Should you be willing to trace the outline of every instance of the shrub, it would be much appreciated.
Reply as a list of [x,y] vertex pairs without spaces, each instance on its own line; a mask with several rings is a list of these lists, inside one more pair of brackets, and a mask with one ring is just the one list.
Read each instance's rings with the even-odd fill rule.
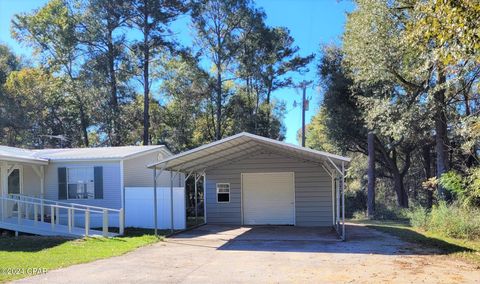
[[366,212],[364,211],[355,211],[353,214],[352,218],[356,220],[362,220],[366,219]]
[[354,191],[346,191],[345,194],[345,212],[346,218],[352,218],[354,217],[354,213],[358,211],[366,211],[366,206],[367,198],[364,191],[358,190]]
[[445,173],[441,176],[439,180],[439,184],[441,185],[459,201],[463,203],[463,205],[476,207],[480,206],[480,167],[476,167],[467,170],[462,176],[459,172],[452,171]]
[[421,207],[415,207],[417,208],[413,208],[408,212],[408,216],[409,220],[411,226],[420,228],[426,230],[428,229],[430,215],[428,211],[425,208]]
[[466,198],[465,199],[465,204],[469,206],[474,206],[479,207],[480,205],[480,166],[469,170],[469,174],[466,179],[468,194]]
[[407,212],[406,210],[398,207],[394,205],[395,206],[388,206],[382,203],[376,203],[375,208],[374,218],[378,220],[406,220],[408,219]]
[[433,207],[430,214],[429,223],[429,230],[435,231],[451,237],[470,239],[476,239],[480,237],[480,211],[475,208],[469,208],[455,203],[451,205],[447,205],[444,201],[438,205]]
[[477,208],[462,206],[458,203],[448,205],[444,202],[441,203],[433,207],[430,212],[423,208],[416,208],[410,211],[408,215],[412,226],[429,231],[436,232],[446,236],[464,239],[480,239],[480,210]]

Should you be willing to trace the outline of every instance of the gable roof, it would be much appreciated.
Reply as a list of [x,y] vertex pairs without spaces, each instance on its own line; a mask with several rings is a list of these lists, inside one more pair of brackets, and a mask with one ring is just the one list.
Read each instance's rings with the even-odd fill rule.
[[90,148],[74,148],[48,149],[32,150],[13,147],[3,146],[0,145],[0,160],[14,161],[19,162],[27,162],[41,164],[48,164],[49,161],[77,161],[106,160],[117,161],[137,157],[151,152],[160,151],[168,155],[172,155],[167,148],[163,145],[135,146],[104,147]]
[[334,163],[339,166],[343,163],[350,163],[350,158],[311,149],[256,135],[249,133],[243,132],[193,149],[167,158],[155,163],[148,165],[149,168],[162,168],[166,170],[183,171],[195,171],[210,167],[257,153],[263,150],[290,156],[296,158],[321,164],[328,163]]

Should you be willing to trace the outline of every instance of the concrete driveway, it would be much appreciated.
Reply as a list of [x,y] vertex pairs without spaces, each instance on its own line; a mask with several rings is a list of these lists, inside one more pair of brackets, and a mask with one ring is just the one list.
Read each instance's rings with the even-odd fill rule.
[[122,256],[69,267],[19,281],[29,283],[182,283],[329,283],[340,282],[369,283],[373,282],[398,283],[478,283],[480,279],[480,270],[469,264],[401,241],[389,235],[358,225],[348,225],[347,230],[349,242],[339,242],[332,230],[315,228],[287,227],[276,226],[270,227],[231,227],[207,225],[178,235],[156,244],[142,248]]

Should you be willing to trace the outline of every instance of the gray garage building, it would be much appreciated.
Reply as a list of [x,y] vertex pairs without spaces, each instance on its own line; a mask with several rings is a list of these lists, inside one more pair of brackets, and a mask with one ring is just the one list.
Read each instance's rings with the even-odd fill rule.
[[[209,224],[255,225],[333,226],[343,239],[345,235],[343,200],[345,169],[350,160],[349,158],[294,145],[248,133],[241,133],[173,156],[172,156],[148,166],[154,170],[154,177],[158,176],[164,171],[184,173],[187,178],[194,175],[196,182],[203,177],[205,186],[205,200],[204,204],[205,222]],[[156,177],[153,185],[156,187]],[[176,177],[172,172],[172,179]]]

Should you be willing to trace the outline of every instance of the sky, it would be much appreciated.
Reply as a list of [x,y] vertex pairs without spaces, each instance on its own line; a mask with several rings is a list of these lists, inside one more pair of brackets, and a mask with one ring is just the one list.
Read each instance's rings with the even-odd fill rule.
[[[300,48],[299,54],[304,56],[314,53],[318,54],[321,44],[340,44],[347,12],[352,11],[354,6],[350,0],[257,0],[256,5],[263,8],[267,16],[266,23],[270,26],[283,26],[289,29],[296,45]],[[29,12],[44,5],[48,0],[0,0],[0,43],[9,45],[16,54],[28,59],[32,57],[31,49],[18,43],[10,35],[10,22],[15,14]],[[294,102],[301,102],[301,90],[293,88],[276,90],[272,97],[285,101],[287,112],[283,121],[286,128],[286,142],[297,144],[297,132],[301,127],[301,109],[300,105],[294,108]],[[304,80],[313,80],[315,83],[307,89],[307,97],[311,97],[310,107],[306,114],[306,122],[308,123],[312,117],[318,110],[322,97],[322,90],[315,84],[317,80],[315,66],[318,61],[318,55],[309,67],[309,72],[303,75],[297,75],[293,76],[295,82],[300,82]],[[178,39],[183,45],[191,45],[192,33],[188,28],[188,17],[183,17],[171,27],[176,31]]]

